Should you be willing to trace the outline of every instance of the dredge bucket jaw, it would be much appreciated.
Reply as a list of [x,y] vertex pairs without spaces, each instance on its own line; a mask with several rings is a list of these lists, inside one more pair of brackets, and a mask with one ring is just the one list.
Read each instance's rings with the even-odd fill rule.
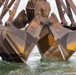
[[14,20],[12,20],[12,23],[15,27],[20,29],[21,28],[25,27],[28,22],[27,15],[25,12],[25,10],[22,10]]
[[[48,21],[45,19],[42,24],[44,25],[40,35],[40,40],[39,40],[37,45],[40,52],[42,56],[46,56],[48,58],[60,60],[66,60],[70,58],[74,52],[75,51],[71,51],[66,47],[67,45],[67,43],[66,43],[68,39],[67,37],[66,36],[67,34],[72,32],[72,31],[63,27],[59,22],[55,14],[53,13],[49,19],[48,17]],[[63,37],[66,37],[65,39],[65,43]],[[51,24],[49,24],[50,22],[51,20]],[[69,40],[70,42],[70,39]]]
[[[22,31],[17,29],[13,26],[8,26],[2,31],[1,32],[0,41],[1,43],[0,54],[3,60],[9,61],[12,62],[26,62],[27,59],[35,44],[37,40],[38,39],[33,38],[30,34],[25,31]],[[30,37],[33,41],[29,40]]]
[[0,26],[0,55],[2,58],[4,60],[12,62],[24,62],[25,63],[34,46],[36,45],[39,39],[40,32],[42,28],[42,26],[40,24],[41,19],[42,19],[44,18],[40,15],[37,15],[26,29],[27,30],[20,30],[15,27],[14,26],[11,22],[7,22],[6,25],[7,26]]

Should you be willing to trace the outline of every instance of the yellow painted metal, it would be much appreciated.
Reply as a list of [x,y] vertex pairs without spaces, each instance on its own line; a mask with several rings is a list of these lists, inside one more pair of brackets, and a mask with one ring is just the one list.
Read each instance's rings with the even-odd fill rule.
[[51,35],[53,34],[49,34],[48,37],[49,41],[49,45],[52,46],[57,47],[57,44],[53,36]]
[[76,51],[76,42],[72,42],[74,43],[70,43],[67,45],[67,49],[71,50]]

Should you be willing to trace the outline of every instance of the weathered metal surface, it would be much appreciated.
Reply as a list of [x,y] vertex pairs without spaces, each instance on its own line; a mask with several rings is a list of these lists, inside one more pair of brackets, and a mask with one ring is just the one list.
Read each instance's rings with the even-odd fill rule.
[[[54,15],[56,14],[52,14],[50,18],[49,17],[49,22],[51,19],[52,23],[51,25],[44,26],[44,28],[46,27],[48,31],[44,34],[47,34],[43,36],[43,34],[42,34],[44,30],[44,29],[42,31],[40,37],[41,35],[41,38],[38,42],[38,47],[40,52],[42,56],[45,56],[52,59],[63,60],[67,60],[71,57],[74,52],[74,51],[67,50],[69,49],[65,47],[69,44],[66,43],[68,38],[69,41],[70,39],[68,37],[72,37],[72,35],[67,37],[65,36],[69,33],[73,32],[72,31],[63,27],[59,22],[56,16]],[[65,37],[67,38],[65,38],[65,43],[64,40],[64,39],[61,38]],[[61,42],[62,40],[63,42]]]
[[[71,57],[74,52],[74,51],[67,50],[69,49],[65,47],[67,46],[65,45],[69,45],[66,43],[67,42],[67,38],[69,41],[71,40],[68,38],[69,37],[71,38],[72,36],[73,35],[69,36],[68,34],[68,37],[65,36],[67,35],[67,34],[72,32],[72,31],[63,27],[60,23],[56,22],[54,22],[55,24],[50,27],[52,33],[56,42],[57,42],[59,51],[62,57],[61,61],[62,60],[67,60]],[[65,42],[64,40],[64,39],[61,38],[66,37],[65,39]],[[54,17],[53,22],[55,18],[55,15],[53,15]],[[63,42],[61,42],[62,40]],[[56,17],[56,19],[57,19],[57,18]],[[60,59],[59,58],[59,60],[60,60]]]
[[67,0],[68,2],[75,14],[76,16],[76,6],[73,1],[74,0]]
[[20,28],[24,27],[28,22],[27,15],[26,16],[25,10],[22,10],[14,20],[12,20],[12,23],[15,27]]
[[68,15],[71,21],[71,23],[74,23],[75,22],[73,18],[73,17],[70,7],[69,2],[68,4],[67,0],[66,1],[68,13]]
[[16,0],[13,8],[11,12],[9,12],[9,16],[10,14],[8,21],[12,21],[14,17],[16,12],[21,0]]
[[4,10],[7,6],[9,2],[9,0],[5,0],[5,2],[1,13],[3,13]]
[[[1,32],[1,39],[0,37],[1,41],[1,50],[4,51],[0,54],[4,56],[1,58],[4,58],[4,60],[10,61],[10,60],[14,62],[22,62],[23,60],[22,55],[25,49],[26,41],[25,43],[26,39],[27,38],[23,38],[26,36],[26,32],[23,32],[19,30],[14,27],[13,28],[13,24],[12,26],[8,26],[4,28]],[[10,24],[11,24],[11,23],[10,22]],[[8,25],[9,25],[9,24],[8,23]],[[13,32],[13,30],[14,30],[14,31]]]
[[[75,15],[76,15],[76,7],[72,0],[69,1],[69,0],[65,0],[64,2],[63,0],[56,0],[57,7],[59,12],[60,18],[61,19],[63,25],[67,25],[68,22],[67,21],[66,17],[65,17],[65,12],[70,20],[71,22],[71,25],[69,25],[74,27],[76,24],[74,17],[73,17],[73,12],[74,12]],[[72,11],[74,11],[72,12]]]
[[40,39],[40,37],[39,36],[43,26],[41,24],[41,20],[44,18],[40,15],[42,14],[38,14],[33,20],[31,23],[31,25],[29,25],[26,29],[29,34],[35,38]]
[[[41,31],[42,27],[40,24],[41,19],[42,19],[44,18],[40,15],[37,15],[30,24],[27,28],[27,29],[23,31],[16,28],[14,26],[11,22],[6,22],[6,27],[4,26],[0,26],[0,47],[1,45],[0,50],[0,54],[3,60],[9,61],[12,62],[24,62],[25,63],[30,53],[35,45],[39,39],[39,35]],[[34,30],[34,33],[30,32],[33,30]]]
[[0,20],[2,20],[4,16],[7,12],[11,6],[12,6],[15,1],[16,0],[12,0],[4,10],[1,14],[0,16]]
[[50,4],[45,0],[40,0],[42,1],[38,0],[34,0],[36,1],[31,0],[29,1],[28,1],[26,9],[27,14],[29,22],[39,13],[44,17],[48,17],[48,16],[50,12]]
[[1,7],[5,0],[0,0],[0,7]]
[[[8,12],[6,11],[10,11],[10,17],[8,18],[8,22],[6,22],[6,26],[0,26],[0,55],[2,58],[4,60],[12,62],[23,62],[25,63],[34,46],[37,44],[39,50],[41,55],[46,57],[49,58],[60,60],[68,60],[72,55],[75,51],[76,47],[76,38],[75,40],[76,34],[75,36],[76,31],[76,27],[68,27],[67,25],[67,21],[65,17],[65,13],[67,14],[71,22],[72,26],[74,26],[76,24],[73,17],[73,11],[76,16],[76,9],[75,5],[72,0],[65,0],[65,4],[63,0],[55,0],[56,2],[60,17],[60,18],[62,22],[60,23],[57,18],[55,14],[54,13],[49,17],[48,18],[50,11],[50,6],[49,2],[46,1],[48,0],[29,0],[26,7],[26,12],[25,14],[25,10],[22,10],[14,20],[13,19],[17,9],[20,2],[20,0],[11,0],[9,3],[9,0],[1,0],[4,2],[0,2],[0,6],[4,5],[4,7],[1,14],[0,19],[0,23],[6,13]],[[10,7],[14,4],[13,10],[12,11],[8,10],[11,8]],[[26,30],[18,30],[23,27],[24,27],[26,26]],[[28,22],[28,26],[27,27],[26,25]],[[62,26],[65,25],[67,26]],[[15,5],[14,3],[15,1]],[[2,25],[2,23],[0,24]]]
[[64,10],[63,12],[60,2],[57,0],[56,1],[56,2],[59,14],[61,20],[63,25],[67,25],[67,22],[64,16],[65,12]]
[[[21,0],[5,0],[4,3],[1,1],[3,4],[3,6],[0,17],[0,20],[2,20],[4,16],[5,16],[8,11],[9,11],[9,16],[7,20],[10,21],[12,21],[16,13],[16,12]],[[11,10],[11,6],[13,6],[12,8]]]
[[[2,35],[1,36],[4,37],[4,39],[3,38],[0,38],[1,39],[1,51],[3,51],[3,52],[1,52],[1,55],[3,55],[2,58],[4,58],[4,60],[7,60],[7,61],[13,61],[13,62],[25,62],[27,58],[24,58],[24,56],[26,57],[24,52],[26,51],[26,39],[27,39],[26,36],[27,35],[26,32],[21,31],[13,27],[13,25],[12,26],[7,26],[7,28],[6,28],[7,30],[5,32],[2,32]],[[13,31],[14,28],[14,31]],[[5,33],[6,33],[6,34]],[[4,34],[5,34],[5,35]]]

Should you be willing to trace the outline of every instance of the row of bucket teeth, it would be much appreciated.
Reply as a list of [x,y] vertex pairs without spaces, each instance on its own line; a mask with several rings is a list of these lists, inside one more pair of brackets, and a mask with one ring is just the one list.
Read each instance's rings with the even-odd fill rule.
[[[42,26],[41,26],[37,23],[41,23],[39,22],[44,18],[42,16],[38,15],[38,16],[34,18],[34,19],[27,28],[23,31],[24,30],[19,30],[18,28],[14,27],[14,25],[10,22],[8,21],[6,24],[6,26],[0,26],[0,56],[1,56],[3,60],[11,62],[15,62],[19,63],[24,62],[25,63],[34,46],[37,44],[39,37],[40,32],[42,28]],[[38,19],[39,17],[39,20],[35,21],[35,19]],[[17,18],[15,22],[18,21],[18,18]],[[36,25],[34,25],[35,22]]]
[[35,6],[35,2],[31,2],[29,1],[26,7],[30,9],[32,8],[32,10]]
[[29,1],[27,5],[26,10],[29,22],[34,18],[35,5],[35,3]]

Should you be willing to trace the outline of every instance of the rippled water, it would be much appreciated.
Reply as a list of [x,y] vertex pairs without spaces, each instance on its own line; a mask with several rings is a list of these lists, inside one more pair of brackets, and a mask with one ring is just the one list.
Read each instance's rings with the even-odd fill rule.
[[0,63],[0,75],[76,75],[76,57],[73,57],[69,59],[70,60],[63,62],[63,61],[49,60],[51,59],[42,58],[41,60],[40,53],[39,55],[38,51],[36,51],[32,53],[29,58],[27,62],[25,63],[27,64],[15,63],[11,63],[4,61],[1,60]]

